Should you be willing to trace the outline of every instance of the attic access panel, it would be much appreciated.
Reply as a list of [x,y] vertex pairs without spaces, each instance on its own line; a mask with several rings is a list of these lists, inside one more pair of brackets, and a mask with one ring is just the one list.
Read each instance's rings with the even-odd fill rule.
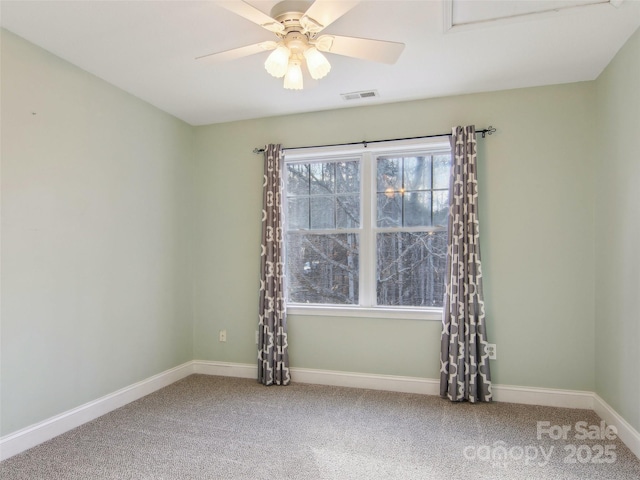
[[444,5],[445,29],[483,24],[490,22],[505,21],[537,17],[545,14],[549,15],[578,8],[585,8],[602,5],[618,6],[625,0],[521,0],[499,1],[467,0],[446,0]]

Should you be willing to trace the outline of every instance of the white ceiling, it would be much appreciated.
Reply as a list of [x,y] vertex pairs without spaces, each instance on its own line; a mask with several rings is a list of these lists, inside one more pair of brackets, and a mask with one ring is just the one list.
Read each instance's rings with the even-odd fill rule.
[[[195,57],[274,39],[273,34],[217,5],[215,1],[61,1],[1,0],[0,5],[1,26],[192,125],[199,125],[286,114],[469,93],[590,80],[595,79],[640,24],[640,0],[502,0],[363,1],[327,28],[324,33],[404,42],[407,46],[395,66],[327,54],[333,70],[318,82],[306,77],[303,91],[284,90],[281,79],[272,78],[262,67],[268,52],[225,63],[212,65],[195,61]],[[376,89],[380,98],[345,101],[339,94]],[[267,15],[277,2],[248,0]]]

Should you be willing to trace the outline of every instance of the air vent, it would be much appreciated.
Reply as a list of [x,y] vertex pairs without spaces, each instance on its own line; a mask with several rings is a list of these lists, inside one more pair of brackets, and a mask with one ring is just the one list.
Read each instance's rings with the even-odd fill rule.
[[369,91],[353,92],[349,93],[341,94],[342,98],[346,101],[371,98],[380,96],[376,90],[371,90]]

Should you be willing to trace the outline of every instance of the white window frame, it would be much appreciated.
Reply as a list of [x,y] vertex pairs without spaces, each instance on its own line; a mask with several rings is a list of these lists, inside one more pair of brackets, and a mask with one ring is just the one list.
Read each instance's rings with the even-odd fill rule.
[[[395,228],[376,228],[376,176],[373,171],[376,157],[383,153],[412,154],[425,154],[434,155],[452,152],[448,135],[429,138],[392,141],[376,143],[333,147],[319,147],[299,149],[286,149],[284,157],[285,165],[289,163],[305,163],[317,161],[335,161],[359,158],[361,169],[360,174],[361,184],[360,227],[356,229],[332,229],[331,232],[357,232],[360,236],[359,262],[360,266],[359,277],[359,305],[338,305],[287,303],[287,315],[382,318],[441,321],[443,309],[438,307],[421,307],[379,306],[375,305],[375,270],[377,262],[375,244],[376,233],[385,230],[396,231]],[[429,227],[415,227],[416,231],[428,231]],[[286,180],[283,195],[286,199]],[[405,232],[412,228],[402,228]],[[286,223],[283,230],[287,231]]]

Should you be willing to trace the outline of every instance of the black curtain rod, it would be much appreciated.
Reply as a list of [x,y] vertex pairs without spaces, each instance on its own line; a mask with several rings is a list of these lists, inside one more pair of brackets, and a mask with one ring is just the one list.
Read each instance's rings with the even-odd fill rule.
[[[358,145],[362,145],[366,148],[368,144],[379,143],[394,141],[412,140],[448,136],[452,136],[451,132],[444,134],[428,135],[422,136],[401,138],[382,140],[365,141],[345,143],[324,145],[293,147],[287,147],[282,150],[306,149],[308,148],[331,147],[347,146]],[[481,134],[483,139],[487,135],[491,135],[496,132],[496,128],[490,126],[481,130],[476,130],[475,134]],[[255,148],[253,151],[254,154],[264,153],[265,149],[263,148]]]

